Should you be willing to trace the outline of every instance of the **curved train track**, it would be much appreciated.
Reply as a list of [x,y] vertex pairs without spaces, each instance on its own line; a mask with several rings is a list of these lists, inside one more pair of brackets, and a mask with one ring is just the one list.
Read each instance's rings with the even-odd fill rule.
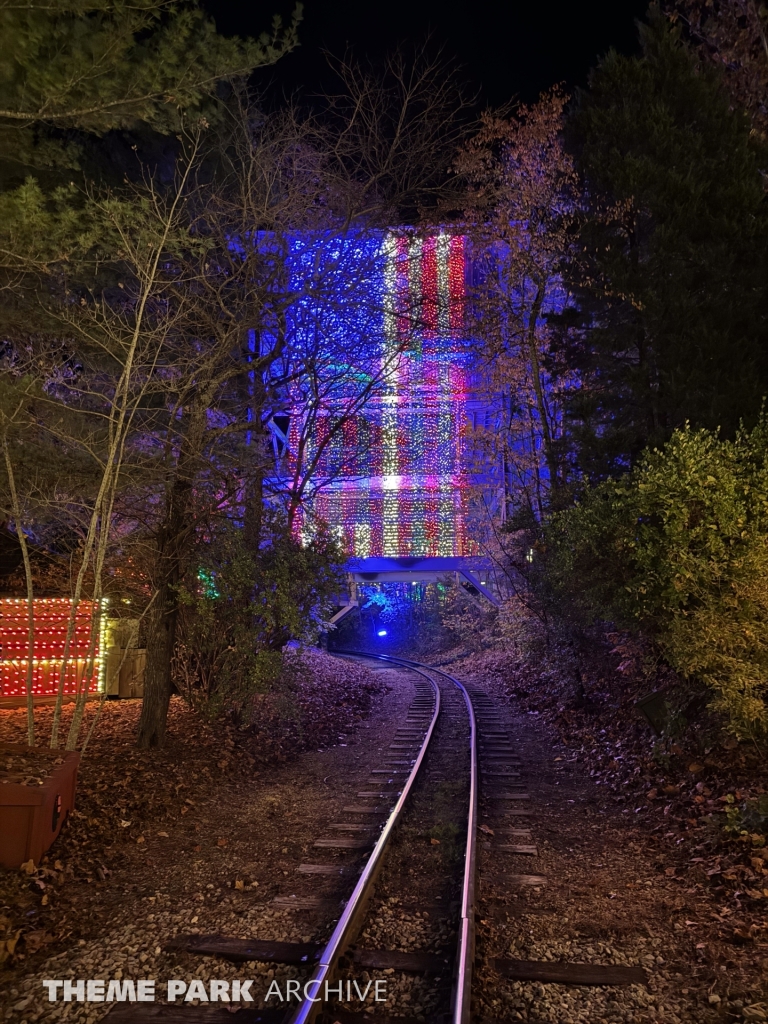
[[[371,660],[413,673],[417,680],[407,715],[392,736],[388,750],[369,771],[373,781],[356,797],[377,805],[348,804],[342,811],[358,820],[329,823],[325,830],[334,834],[316,839],[312,849],[325,851],[325,863],[301,863],[296,871],[316,881],[357,877],[352,893],[336,907],[326,941],[296,943],[197,935],[178,936],[166,948],[247,963],[255,961],[299,972],[303,983],[292,982],[299,1005],[246,1010],[241,1017],[246,1024],[314,1024],[318,1021],[358,1024],[392,1022],[436,1024],[470,1024],[472,1013],[476,902],[491,916],[500,893],[529,886],[536,892],[548,882],[544,876],[523,873],[526,860],[539,855],[528,826],[533,813],[504,709],[481,689],[467,686],[448,672],[404,658],[353,651],[335,651],[340,656]],[[486,984],[532,981],[576,985],[624,985],[644,983],[645,975],[640,967],[526,961],[483,955],[482,968]],[[395,990],[380,1013],[375,1005],[346,1007],[342,987],[346,981],[347,1004],[353,968],[361,968],[364,983],[369,969],[392,977]],[[395,902],[401,920],[431,918],[442,921],[439,938],[403,938],[400,925],[382,931],[384,907]],[[424,822],[448,826],[447,854],[428,861],[424,849]],[[436,980],[410,1018],[406,980],[432,974]],[[272,904],[295,910],[317,909],[324,903],[319,897],[277,897]],[[148,1020],[197,1021],[193,1007],[169,1006],[159,1015],[145,1014]],[[135,1013],[126,1017],[118,1010],[114,1024],[136,1024]],[[200,1007],[199,1024],[210,1024],[212,1018]],[[414,867],[403,873],[409,858]],[[481,796],[483,822],[478,821]]]
[[[335,654],[377,660],[413,671],[430,683],[434,692],[433,710],[407,778],[392,810],[383,826],[377,842],[339,921],[321,955],[311,981],[316,983],[315,991],[339,974],[339,961],[360,932],[370,898],[390,840],[428,751],[441,709],[440,690],[432,677],[436,675],[457,687],[464,699],[468,723],[469,763],[468,796],[466,810],[466,834],[450,1017],[453,1024],[468,1024],[470,1018],[472,977],[475,931],[474,927],[478,800],[478,730],[471,696],[464,684],[443,670],[401,658],[351,651],[337,650]],[[319,1012],[318,1004],[307,997],[290,1019],[291,1024],[312,1024]]]
[[[371,850],[325,944],[299,944],[211,935],[180,935],[165,948],[246,963],[257,961],[310,972],[301,985],[304,996],[297,1008],[282,1012],[270,1007],[245,1012],[254,1024],[312,1024],[319,1020],[383,1021],[389,1016],[403,1021],[401,1006],[395,1014],[356,1014],[317,996],[348,977],[351,965],[406,976],[435,974],[440,1011],[409,1018],[463,1024],[470,1022],[473,966],[475,953],[475,908],[479,778],[479,729],[476,707],[481,704],[486,717],[485,756],[511,762],[508,738],[501,744],[491,700],[481,691],[472,692],[448,672],[403,658],[350,651],[334,651],[340,656],[377,661],[416,674],[415,693],[404,722],[396,731],[389,747],[393,754],[370,771],[374,781],[356,798],[383,802],[384,806],[347,805],[343,811],[367,821],[336,822],[326,826],[334,835],[317,839],[312,847],[337,857],[333,863],[307,863],[297,866],[300,874],[317,878],[324,876],[349,877],[355,864],[340,864],[338,858]],[[450,904],[442,903],[440,913],[449,912],[441,940],[430,953],[422,950],[409,953],[389,948],[359,949],[359,939],[364,936],[382,867],[401,837],[404,811],[413,812],[415,784],[423,782],[415,799],[431,814],[430,800],[446,770],[450,774],[448,803],[449,833],[464,837],[460,856],[456,856],[457,841],[448,842],[455,855],[443,862],[442,893],[450,892]],[[424,917],[424,891],[435,878],[422,878],[421,882],[407,892],[406,900],[419,902]],[[274,903],[297,910],[314,906],[313,897],[277,899]],[[193,1008],[167,1007],[165,1020],[184,1010],[184,1021],[194,1019]],[[445,976],[452,961],[449,1005],[444,998]],[[405,843],[405,858],[420,856]],[[370,824],[371,818],[384,812],[386,816],[376,824]],[[449,946],[452,930],[456,937],[454,951]],[[434,743],[440,726],[442,742]],[[124,1024],[119,1012],[115,1024]],[[384,947],[403,944],[383,942]]]
[[[533,814],[504,709],[481,689],[467,686],[448,672],[404,658],[363,652],[335,651],[340,656],[371,660],[413,673],[417,680],[407,714],[390,739],[388,750],[369,770],[372,780],[356,799],[375,802],[375,807],[355,803],[342,808],[346,815],[360,820],[329,823],[312,848],[325,863],[302,863],[296,868],[316,889],[323,876],[334,885],[358,874],[352,891],[320,928],[325,942],[288,942],[209,935],[176,936],[165,948],[243,963],[260,963],[293,971],[294,983],[299,1005],[244,1009],[240,1019],[246,1024],[326,1024],[396,1024],[469,1024],[472,1015],[476,903],[487,918],[503,892],[531,885],[536,893],[548,880],[540,875],[522,873],[538,851],[528,827]],[[639,967],[546,961],[526,961],[494,956],[485,948],[479,965],[487,986],[526,981],[603,986],[646,984],[645,972]],[[342,983],[349,989],[352,968],[361,968],[364,983],[369,969],[402,979],[434,975],[433,994],[408,1017],[410,993],[401,991],[378,1012],[376,1006],[345,1008]],[[114,1024],[209,1023],[225,1020],[220,1009],[172,1005],[120,1008],[109,1015]],[[400,920],[412,911],[420,921],[436,912],[442,922],[439,938],[403,940],[399,926],[385,934],[375,927],[386,903],[399,905]],[[423,822],[449,823],[451,854],[426,861]],[[272,905],[295,910],[316,910],[329,902],[313,896],[276,897]],[[487,1017],[487,996],[477,992],[479,1014]],[[410,859],[423,870],[402,871]],[[430,893],[441,904],[427,907]],[[481,796],[483,821],[478,820]]]

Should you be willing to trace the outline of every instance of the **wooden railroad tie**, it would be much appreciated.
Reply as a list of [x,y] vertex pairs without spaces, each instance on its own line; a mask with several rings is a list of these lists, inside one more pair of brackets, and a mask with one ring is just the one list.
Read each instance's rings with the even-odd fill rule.
[[330,829],[345,831],[365,831],[375,829],[378,825],[367,823],[331,823],[326,827]]
[[338,901],[311,896],[277,896],[271,902],[271,906],[286,910],[292,910],[296,911],[301,910],[311,911],[322,910],[338,910],[339,906]]
[[[318,960],[324,946],[318,943],[297,943],[250,939],[239,939],[213,935],[187,935],[176,937],[165,945],[167,950],[187,952],[205,956],[215,956],[237,963],[257,961],[302,966],[310,966]],[[420,952],[406,952],[362,949],[348,951],[344,956],[357,966],[368,969],[386,970],[390,968],[407,973],[441,973],[451,967],[451,956]]]
[[339,1024],[393,1024],[393,1020],[397,1020],[397,1024],[423,1024],[424,1017],[404,1016],[393,1017],[388,1013],[365,1013],[363,1017],[361,1013],[338,1006],[333,1009],[332,1019]]
[[214,935],[182,935],[176,937],[166,944],[165,948],[170,951],[179,951],[219,957],[237,963],[257,961],[296,965],[310,965],[316,962],[322,949],[322,945],[315,943],[299,943],[252,939],[240,939]]
[[546,876],[527,874],[489,874],[483,873],[481,876],[481,882],[504,886],[505,885],[519,887],[531,886],[532,887],[541,887],[547,885],[549,880]]
[[351,869],[349,865],[317,864],[305,863],[307,864],[300,864],[296,870],[298,873],[337,876],[343,876],[349,874]]
[[576,985],[590,985],[601,986],[638,984],[647,985],[647,977],[643,968],[638,966],[627,966],[556,962],[542,962],[497,958],[492,961],[495,970],[507,979]]
[[[226,1008],[213,1005],[177,1005],[158,1002],[156,1003],[114,1003],[109,1014],[111,1022],[116,1024],[171,1024],[232,1024],[233,1016]],[[237,1024],[282,1024],[286,1016],[286,1007],[270,1008],[239,1007],[237,1013]]]
[[355,839],[340,837],[328,839],[318,839],[313,844],[314,848],[337,849],[362,850],[373,846],[373,839]]

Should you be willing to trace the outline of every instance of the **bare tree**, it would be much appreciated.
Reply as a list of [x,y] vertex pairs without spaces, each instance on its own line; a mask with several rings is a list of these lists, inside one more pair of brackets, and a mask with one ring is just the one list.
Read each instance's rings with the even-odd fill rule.
[[[292,107],[268,118],[251,110],[243,93],[235,93],[224,135],[220,131],[210,152],[215,164],[208,182],[201,184],[211,164],[201,165],[198,205],[189,204],[190,237],[203,242],[175,255],[168,296],[185,323],[172,359],[178,385],[164,443],[167,470],[161,516],[154,531],[153,588],[158,597],[148,625],[147,673],[139,741],[144,746],[162,744],[171,685],[171,663],[179,611],[176,590],[195,531],[189,513],[195,480],[213,464],[228,459],[233,472],[241,477],[245,528],[258,549],[265,478],[270,469],[266,427],[292,387],[304,389],[304,423],[330,411],[333,433],[355,414],[388,370],[376,351],[376,326],[384,319],[381,298],[370,286],[386,258],[382,229],[397,208],[437,194],[437,180],[448,167],[447,154],[431,145],[447,121],[448,90],[436,83],[442,66],[434,63],[413,74],[406,90],[374,93],[366,79],[346,108],[336,96],[332,101],[333,115],[302,114]],[[288,515],[310,496],[313,466],[304,466],[288,485]],[[398,161],[409,159],[420,132],[432,141],[421,150],[421,179],[413,167],[398,174]],[[399,96],[402,134],[382,140],[382,123],[393,124],[392,96]],[[390,104],[374,118],[376,104]]]
[[[179,242],[192,171],[197,164],[200,142],[199,131],[188,137],[188,146],[173,188],[161,192],[149,177],[143,191],[133,194],[134,203],[110,195],[94,201],[94,210],[99,216],[108,239],[111,234],[120,263],[131,267],[134,292],[126,302],[113,299],[106,291],[82,299],[76,305],[64,308],[61,317],[81,343],[80,351],[95,355],[95,366],[67,396],[100,420],[87,440],[92,456],[100,461],[102,473],[90,511],[73,593],[52,729],[51,746],[57,747],[66,667],[87,572],[91,569],[93,614],[89,660],[92,667],[102,597],[105,560],[110,546],[116,498],[123,484],[123,466],[138,414],[152,389],[155,369],[164,357],[168,338],[175,330],[174,310],[161,309],[166,271],[164,261]],[[78,696],[66,748],[75,749],[93,671],[87,672]],[[97,386],[104,367],[112,370],[105,389]]]
[[490,403],[495,409],[495,423],[478,440],[502,461],[504,476],[520,500],[541,516],[549,494],[563,482],[565,469],[559,445],[563,424],[559,390],[565,382],[556,380],[548,370],[553,332],[549,317],[568,302],[561,273],[574,251],[572,228],[578,211],[578,178],[561,139],[566,96],[556,88],[531,107],[521,106],[513,116],[486,113],[479,133],[463,148],[456,167],[467,183],[466,219],[479,279],[471,297],[472,333],[479,342]]
[[[66,746],[77,744],[87,697],[93,688],[97,616],[104,596],[107,565],[136,574],[130,585],[144,594],[148,665],[138,743],[144,747],[163,744],[179,615],[179,582],[189,570],[205,522],[199,519],[200,495],[240,510],[250,546],[260,549],[265,502],[285,501],[288,511],[312,496],[310,465],[298,486],[276,487],[268,425],[290,388],[305,387],[304,419],[331,412],[334,432],[357,410],[388,369],[377,357],[373,324],[382,320],[381,298],[368,287],[381,270],[383,229],[397,213],[434,202],[450,159],[436,143],[442,131],[456,138],[441,64],[431,62],[405,76],[405,63],[393,63],[394,83],[378,89],[359,69],[342,68],[349,98],[332,97],[322,115],[289,107],[268,116],[251,106],[243,88],[235,89],[224,116],[212,127],[201,123],[180,134],[176,176],[170,185],[149,168],[138,184],[88,198],[89,229],[81,237],[81,250],[41,284],[46,316],[76,355],[74,371],[56,374],[60,354],[47,360],[42,391],[49,442],[87,461],[94,471],[92,493],[77,494],[63,486],[55,500],[80,538],[63,666],[59,678],[52,744],[58,745],[66,673],[79,605],[90,598],[95,609],[86,668]],[[74,409],[81,418],[76,430],[59,414]],[[333,329],[307,330],[307,320],[321,318]],[[259,583],[254,579],[242,600],[256,599]]]

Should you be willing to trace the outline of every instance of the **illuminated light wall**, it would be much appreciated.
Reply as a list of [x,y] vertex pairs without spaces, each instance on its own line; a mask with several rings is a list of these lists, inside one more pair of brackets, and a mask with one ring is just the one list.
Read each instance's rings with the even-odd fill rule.
[[[38,598],[33,601],[34,627],[34,645],[32,690],[34,696],[52,696],[57,693],[72,602],[66,598]],[[18,598],[0,598],[0,697],[20,697],[26,694],[28,639],[28,605],[26,599]],[[64,683],[64,693],[73,694],[82,690],[89,663],[93,601],[80,601],[75,622],[75,630],[71,642]],[[98,634],[94,652],[92,674],[88,688],[91,693],[102,692],[104,681],[104,662],[102,656],[104,645],[105,616],[102,611],[98,619]]]
[[[441,232],[429,235],[392,231],[381,242],[381,323],[372,340],[380,352],[381,386],[362,414],[349,422],[333,441],[316,473],[330,479],[314,499],[314,513],[342,536],[352,556],[458,556],[470,554],[465,529],[468,480],[464,464],[464,436],[468,390],[468,354],[464,315],[467,250],[465,237]],[[343,469],[334,473],[330,464]],[[322,438],[322,422],[316,434]]]

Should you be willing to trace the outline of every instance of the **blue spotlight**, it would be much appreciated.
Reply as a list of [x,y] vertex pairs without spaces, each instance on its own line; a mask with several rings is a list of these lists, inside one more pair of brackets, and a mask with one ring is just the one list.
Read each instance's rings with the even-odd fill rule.
[[382,629],[377,632],[377,636],[382,637],[386,636],[387,635],[387,631],[386,629]]

